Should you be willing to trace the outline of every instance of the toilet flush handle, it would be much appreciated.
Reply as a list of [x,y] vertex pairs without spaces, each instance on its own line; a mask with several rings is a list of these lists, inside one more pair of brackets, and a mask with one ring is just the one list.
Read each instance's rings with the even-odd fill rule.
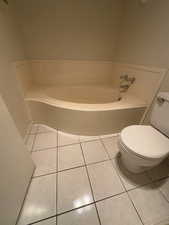
[[169,92],[161,92],[157,95],[157,99],[158,103],[162,104],[166,101],[169,102]]

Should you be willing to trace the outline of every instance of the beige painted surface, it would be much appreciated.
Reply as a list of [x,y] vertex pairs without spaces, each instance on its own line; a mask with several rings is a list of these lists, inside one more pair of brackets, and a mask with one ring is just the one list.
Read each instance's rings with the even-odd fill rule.
[[67,0],[58,1],[52,0],[15,0],[10,2],[11,4],[16,3],[16,14],[18,17],[18,21],[23,33],[27,56],[30,59],[71,59],[102,60],[111,60],[114,56],[114,48],[115,50],[123,9],[123,0],[80,0],[67,1]]
[[5,225],[15,225],[16,221],[22,205],[32,174],[33,174],[34,166],[30,156],[17,129],[11,116],[3,100],[0,95],[0,143],[0,175],[1,179],[0,192],[0,224]]
[[110,61],[96,61],[76,60],[32,60],[34,61],[29,61],[30,63],[33,75],[33,82],[34,84],[43,85],[55,85],[59,86],[76,85],[103,85],[107,84],[110,86],[119,86],[118,77],[116,73],[114,73],[114,66],[112,62]]
[[[84,91],[87,90],[86,99],[90,92],[91,93],[91,98],[97,94],[96,89],[97,86],[100,90],[105,88],[105,91],[103,95],[110,95],[107,91],[112,89],[119,89],[120,83],[120,76],[126,74],[130,77],[134,77],[136,78],[135,82],[131,86],[128,91],[129,94],[135,96],[149,104],[157,91],[162,80],[167,70],[158,68],[141,66],[132,64],[128,64],[114,63],[110,61],[95,61],[73,60],[39,60],[33,61],[22,61],[15,64],[18,77],[21,79],[24,89],[25,95],[30,90],[34,92],[40,92],[40,96],[45,95],[46,90],[49,86],[49,90],[53,85],[53,89],[58,88],[50,94],[55,94],[57,100],[66,100],[66,92],[68,96],[72,85],[72,92],[66,101],[71,100],[71,95],[73,95],[75,85],[79,89],[79,93],[76,95],[84,95]],[[92,94],[92,86],[94,90]],[[31,69],[27,67],[30,65]],[[100,97],[101,100],[104,97]],[[99,99],[99,93],[98,96]]]
[[[104,111],[118,109],[135,108],[142,107],[146,107],[147,103],[144,101],[133,95],[128,95],[130,94],[126,93],[120,96],[122,97],[120,101],[113,101],[108,103],[104,102],[105,103],[99,102],[101,103],[91,104],[90,102],[90,98],[87,103],[80,102],[82,103],[76,102],[74,98],[70,100],[66,97],[66,93],[62,93],[65,94],[65,98],[64,100],[58,99],[55,97],[50,95],[51,88],[53,92],[54,91],[54,87],[46,86],[48,87],[44,87],[40,88],[40,87],[32,89],[27,95],[26,100],[29,101],[41,102],[50,105],[54,107],[58,107],[66,109],[82,111]],[[94,87],[93,85],[93,92],[95,92],[95,87],[97,91],[98,86]],[[87,87],[83,87],[83,91],[87,90],[89,88]],[[58,92],[57,87],[55,87],[55,92],[57,93]],[[78,91],[77,94],[78,96]]]
[[118,76],[126,74],[130,77],[134,77],[135,79],[134,83],[132,84],[128,90],[128,94],[133,95],[131,96],[136,96],[144,101],[149,105],[154,97],[160,86],[166,74],[167,70],[165,69],[154,67],[143,66],[131,64],[126,64],[116,63],[118,64],[114,64],[116,68],[116,74],[118,74]]
[[12,14],[9,8],[3,5],[2,0],[0,3],[0,92],[4,99],[11,114],[20,133],[23,137],[25,135],[27,127],[30,121],[29,117],[20,86],[16,76],[14,68],[12,66],[12,62],[17,60],[21,60],[24,58],[24,54],[17,29],[13,21]]
[[150,66],[169,68],[169,43],[168,45],[169,35],[168,29],[169,25],[169,0],[148,0],[146,5],[140,5],[140,1],[136,0],[125,0],[125,13],[123,19],[123,23],[121,26],[121,34],[119,35],[117,49],[116,60],[127,63],[145,65]]
[[[168,42],[169,38],[169,34],[168,30],[169,24],[169,13],[168,15],[169,7],[169,0],[163,0],[162,1],[156,0],[150,0],[144,5],[139,4],[139,1],[133,0],[125,0],[125,13],[123,17],[123,22],[121,27],[121,31],[119,36],[116,55],[115,57],[117,61],[134,64],[138,64],[142,65],[169,68],[169,46]],[[165,78],[161,85],[159,91],[169,91],[169,73],[167,73]],[[147,112],[144,122],[149,124],[150,118],[150,114],[152,109],[152,105]],[[151,90],[153,85],[156,85],[158,81],[155,83],[150,83],[148,89],[140,85],[140,89],[144,91]]]
[[[155,103],[157,99],[156,95],[152,102],[150,106],[145,112],[145,114],[142,119],[142,123],[146,124],[150,124],[150,119],[152,110]],[[159,88],[157,93],[162,92],[169,92],[169,71],[167,71],[166,75],[161,83],[160,87]]]
[[[99,135],[120,132],[123,127],[134,124],[138,124],[145,110],[145,104],[139,107],[135,107],[118,109],[110,108],[106,110],[102,104],[99,110],[96,105],[93,109],[88,108],[88,110],[84,110],[83,106],[78,108],[71,109],[65,106],[65,102],[62,102],[63,107],[55,105],[47,104],[39,101],[29,100],[29,104],[31,111],[33,120],[38,123],[42,123],[47,125],[56,129],[56,128],[65,132],[83,135]],[[87,109],[87,104],[86,107]]]
[[30,62],[25,60],[26,61],[14,62],[13,64],[13,68],[18,81],[19,81],[24,97],[25,96],[28,90],[32,87],[33,83],[33,73],[31,69],[31,64]]
[[[38,122],[45,123],[57,129],[57,125],[61,129],[68,132],[79,133],[91,135],[120,131],[120,129],[127,125],[139,123],[146,107],[149,105],[156,93],[167,70],[164,69],[127,64],[114,63],[109,61],[99,61],[55,60],[29,60],[31,61],[19,62],[16,63],[17,70],[18,75],[22,81],[26,100],[32,102],[29,104],[33,121]],[[121,100],[115,102],[113,101],[119,97],[115,94],[119,92],[113,94],[114,90],[119,90],[120,84],[120,75],[128,74],[129,77],[134,77],[136,78],[135,82],[131,85],[126,94],[123,95]],[[81,115],[81,119],[86,118],[87,127],[79,120]],[[105,111],[105,120],[99,120],[98,116],[104,114]],[[27,70],[27,65],[31,65],[31,71]],[[70,119],[65,119],[66,116]],[[95,124],[97,120],[98,125]],[[111,122],[115,120],[117,122]]]

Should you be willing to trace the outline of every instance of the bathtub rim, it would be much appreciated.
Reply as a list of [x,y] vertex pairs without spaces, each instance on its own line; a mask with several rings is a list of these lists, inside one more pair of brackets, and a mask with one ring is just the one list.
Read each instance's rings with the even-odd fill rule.
[[126,93],[127,94],[123,94],[121,100],[110,103],[93,104],[79,103],[72,102],[68,101],[60,100],[50,97],[44,96],[29,96],[25,97],[25,100],[29,102],[30,101],[45,103],[45,104],[50,105],[54,107],[58,107],[60,108],[73,110],[82,111],[106,111],[113,110],[128,109],[132,108],[133,109],[135,108],[148,107],[148,105],[145,101],[141,100],[138,98],[133,96]]

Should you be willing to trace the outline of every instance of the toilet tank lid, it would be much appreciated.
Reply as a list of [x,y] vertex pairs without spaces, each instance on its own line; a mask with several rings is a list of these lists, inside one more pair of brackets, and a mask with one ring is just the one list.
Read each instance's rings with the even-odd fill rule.
[[133,125],[123,129],[120,136],[121,140],[126,147],[132,152],[141,157],[151,159],[158,159],[163,158],[169,154],[169,139],[154,128],[151,126],[137,125]]

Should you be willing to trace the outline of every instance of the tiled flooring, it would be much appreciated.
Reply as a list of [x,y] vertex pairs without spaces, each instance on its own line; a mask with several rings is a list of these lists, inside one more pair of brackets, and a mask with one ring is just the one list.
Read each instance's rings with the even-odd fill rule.
[[169,164],[168,159],[159,166],[148,172],[136,175],[128,172],[120,163],[119,151],[117,145],[117,136],[113,135],[92,137],[79,136],[66,134],[62,132],[53,130],[41,125],[34,125],[30,131],[26,143],[27,147],[36,165],[36,169],[31,183],[19,218],[18,225],[26,225],[30,224],[41,225],[122,225],[165,225],[169,224]]

